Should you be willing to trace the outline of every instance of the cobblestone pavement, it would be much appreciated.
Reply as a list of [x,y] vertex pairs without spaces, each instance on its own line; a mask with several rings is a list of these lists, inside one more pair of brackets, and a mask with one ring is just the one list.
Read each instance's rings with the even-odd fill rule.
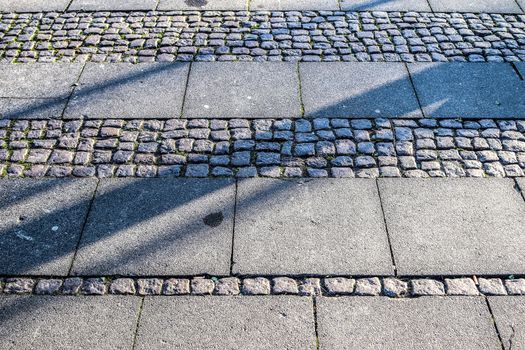
[[297,278],[284,276],[274,277],[208,277],[198,276],[187,278],[174,277],[154,278],[127,277],[123,278],[101,277],[36,278],[32,277],[14,277],[0,278],[0,293],[9,294],[64,295],[103,295],[107,294],[126,295],[168,295],[172,296],[183,295],[219,295],[223,296],[246,295],[266,295],[335,296],[347,295],[362,296],[384,296],[396,298],[407,297],[434,296],[525,295],[525,278],[519,278],[476,277],[446,278],[420,277],[416,278],[372,277],[361,278],[345,277],[311,277]]
[[192,177],[222,176],[251,177],[255,176],[276,177],[470,177],[524,177],[525,163],[525,121],[491,120],[420,119],[416,120],[359,119],[355,120],[318,118],[314,119],[252,120],[234,119],[228,120],[182,119],[160,120],[0,120],[0,168],[3,177],[62,177],[66,176],[129,177],[183,176]]
[[197,61],[399,61],[410,62],[445,61],[498,62],[525,61],[525,15],[394,12],[296,11],[277,12],[262,11],[177,11],[173,12],[105,12],[81,13],[0,13],[0,60],[12,62],[108,62]]

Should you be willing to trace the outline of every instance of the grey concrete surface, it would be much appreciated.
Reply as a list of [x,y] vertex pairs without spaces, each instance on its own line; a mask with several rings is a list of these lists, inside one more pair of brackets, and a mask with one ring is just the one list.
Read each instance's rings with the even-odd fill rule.
[[0,247],[0,275],[67,275],[81,232],[96,185],[96,179],[86,179],[68,180],[62,179],[3,179],[0,183]]
[[67,99],[56,98],[44,99],[22,98],[0,98],[0,118],[19,119],[53,119],[61,117],[67,102]]
[[382,179],[378,180],[387,226],[399,275],[505,275],[525,273],[522,262],[525,258],[525,202],[514,186],[512,179]]
[[281,349],[315,349],[316,345],[312,299],[283,296],[269,297],[190,297],[171,298],[146,298],[139,326],[135,349],[192,349],[196,350],[207,349],[244,349],[248,350]]
[[339,10],[339,4],[337,0],[251,0],[250,3],[250,11],[265,10],[328,10],[332,10],[336,11]]
[[315,63],[300,63],[301,88],[304,107],[306,116],[311,117],[410,117],[417,118],[422,116],[417,100],[406,69],[404,63],[376,63],[370,64],[359,62],[353,62]]
[[444,118],[453,118],[457,117],[468,118],[525,118],[525,110],[525,86],[508,63],[486,63],[482,64],[462,63],[417,63],[408,65],[413,82],[424,112],[427,117]]
[[382,11],[426,11],[430,12],[431,10],[426,0],[341,0],[340,4],[342,10],[354,11],[365,11],[369,10]]
[[430,5],[435,12],[453,12],[496,13],[522,13],[522,11],[515,0],[500,0],[496,1],[492,0],[428,0]]
[[195,275],[207,273],[213,275],[228,275],[230,270],[235,184],[231,180],[207,179],[108,179],[100,182],[95,200],[93,204],[73,267],[73,274],[91,275],[123,274],[121,275]]
[[13,65],[15,64],[0,64],[0,74],[4,83],[0,85],[0,97],[5,98],[68,98],[78,78],[82,69],[82,64],[50,64],[42,63]]
[[156,10],[158,0],[117,0],[119,1],[111,0],[73,0],[70,5],[68,9],[70,11],[101,11],[105,10],[114,11],[145,10]]
[[31,12],[54,11],[65,11],[70,1],[71,0],[48,0],[44,1],[40,0],[0,0],[0,12]]
[[292,63],[231,62],[208,63],[194,63],[190,73],[184,108],[183,116],[189,118],[291,118],[300,116],[299,86],[296,65]]
[[328,298],[317,298],[317,318],[320,350],[370,349],[501,349],[487,305],[482,297],[456,297],[452,298],[424,297],[412,299],[394,299],[383,297],[350,297]]
[[247,10],[247,1],[243,0],[160,0],[158,6],[158,10],[225,10]]
[[180,117],[189,67],[188,63],[155,63],[151,64],[145,63],[135,65],[127,64],[104,64],[88,63],[82,73],[79,85],[75,90],[69,102],[64,115],[65,118],[78,118],[82,117],[93,118],[176,118]]
[[502,340],[505,350],[510,350],[525,349],[525,296],[512,296],[508,297],[489,297],[488,299],[496,324],[498,330]]
[[265,274],[274,275],[285,274],[388,275],[393,273],[392,263],[375,181],[360,179],[333,179],[299,180],[251,179],[239,181],[235,230],[234,255],[233,272],[241,274]]
[[102,297],[14,296],[0,296],[0,349],[4,350],[37,349],[118,349],[131,350],[140,302],[140,298],[131,296],[106,296]]
[[515,62],[514,64],[516,67],[520,75],[520,78],[523,80],[525,80],[525,62]]
[[517,183],[523,194],[525,195],[525,178],[516,178]]

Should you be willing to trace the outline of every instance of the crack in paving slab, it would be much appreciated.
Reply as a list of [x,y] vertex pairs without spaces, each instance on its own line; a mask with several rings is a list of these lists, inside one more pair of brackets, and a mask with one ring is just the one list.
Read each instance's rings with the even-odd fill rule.
[[0,59],[9,62],[111,62],[228,61],[356,61],[423,62],[436,61],[505,62],[525,61],[525,15],[410,12],[292,11],[179,11],[151,12],[82,12],[0,13]]
[[[395,119],[315,119],[257,119],[253,120],[239,119],[221,120],[215,119],[125,120],[0,120],[0,172],[2,177],[183,177],[353,177],[366,178],[389,177],[523,177],[525,169],[525,121],[521,120]],[[219,214],[205,219],[212,226],[221,219]]]
[[188,277],[131,277],[91,276],[89,277],[10,277],[0,278],[0,294],[26,294],[49,295],[104,295],[108,294],[149,296],[154,295],[219,295],[223,296],[244,295],[269,295],[332,296],[350,295],[357,296],[384,296],[396,298],[431,296],[525,295],[525,278],[511,277],[507,278],[491,277],[446,277],[442,278],[430,277],[405,278],[385,277],[354,277],[350,276],[326,277],[322,276],[310,277],[296,277],[280,276],[276,277],[260,276],[243,277],[239,276],[215,277],[198,276]]

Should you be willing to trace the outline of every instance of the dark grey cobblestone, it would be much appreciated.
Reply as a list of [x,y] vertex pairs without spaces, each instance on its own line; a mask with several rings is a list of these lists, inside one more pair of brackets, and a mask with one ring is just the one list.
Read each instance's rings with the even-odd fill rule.
[[[0,124],[0,177],[180,177],[350,177],[374,178],[382,177],[525,177],[525,121],[489,120],[440,120],[368,119],[352,120],[319,118],[311,120],[183,120],[82,120],[65,122],[60,120],[3,120]],[[241,140],[226,136],[217,141],[214,132],[222,132],[226,135],[235,135],[239,129],[252,136]],[[189,137],[198,129],[201,134],[199,139]],[[256,137],[262,132],[266,133],[263,139]],[[206,141],[206,149],[198,145]],[[327,133],[334,136],[326,140]],[[303,138],[308,129],[308,139]],[[74,143],[64,141],[74,139]]]
[[80,277],[68,278],[9,277],[3,279],[3,293],[0,287],[0,294],[90,295],[103,295],[107,294],[148,296],[163,295],[175,296],[180,295],[213,295],[222,296],[245,295],[263,295],[334,296],[343,295],[366,296],[385,296],[394,298],[430,296],[521,295],[525,295],[525,278],[497,278],[455,277],[441,278],[425,277],[411,278],[379,277],[355,278],[351,276],[329,277],[288,277],[284,276],[271,278],[262,276],[236,277],[231,276],[219,277],[204,277],[144,278],[138,277],[114,278],[102,276],[85,278]]
[[496,62],[525,61],[525,15],[394,12],[297,11],[183,11],[153,12],[134,12],[0,13],[0,59],[12,62],[109,62],[198,61],[399,61],[409,62],[444,61]]

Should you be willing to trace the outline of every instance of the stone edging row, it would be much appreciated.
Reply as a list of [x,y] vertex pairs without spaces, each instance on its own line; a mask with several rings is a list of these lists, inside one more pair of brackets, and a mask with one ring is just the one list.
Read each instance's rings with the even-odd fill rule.
[[288,11],[172,11],[163,12],[25,13],[0,13],[0,60],[19,63],[36,62],[126,62],[217,61],[355,61],[424,62],[435,61],[506,62],[525,61],[525,15],[477,14],[406,12]]
[[241,295],[265,295],[336,296],[341,295],[403,297],[436,296],[514,295],[525,295],[525,278],[484,278],[478,277],[446,278],[440,279],[419,277],[421,278],[404,279],[389,277],[379,277],[357,278],[346,277],[302,278],[280,277],[269,278],[263,277],[229,277],[157,278],[123,278],[97,277],[40,278],[18,277],[0,278],[0,293],[9,294],[62,295],[138,295],[142,296],[157,295],[220,295],[224,296]]
[[122,119],[92,120],[0,120],[0,176],[11,177],[183,177],[329,177],[355,177],[366,178],[389,177],[520,177],[525,175],[525,120],[387,119],[318,119],[253,119],[211,119],[127,120]]

